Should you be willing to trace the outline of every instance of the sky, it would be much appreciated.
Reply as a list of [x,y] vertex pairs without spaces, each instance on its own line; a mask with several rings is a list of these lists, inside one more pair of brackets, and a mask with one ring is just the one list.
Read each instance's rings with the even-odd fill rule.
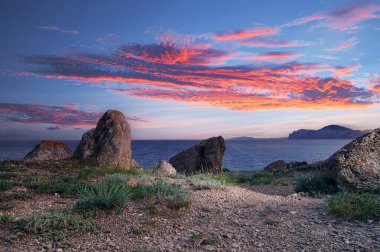
[[380,1],[259,0],[200,0],[144,0],[105,1],[97,0],[1,0],[0,8],[0,140],[37,140],[46,139],[77,140],[85,132],[95,126],[102,113],[109,109],[119,110],[125,114],[132,128],[132,139],[200,139],[221,135],[227,138],[245,136],[268,138],[273,137],[285,137],[291,132],[300,128],[317,129],[330,124],[337,124],[357,129],[371,129],[380,127]]

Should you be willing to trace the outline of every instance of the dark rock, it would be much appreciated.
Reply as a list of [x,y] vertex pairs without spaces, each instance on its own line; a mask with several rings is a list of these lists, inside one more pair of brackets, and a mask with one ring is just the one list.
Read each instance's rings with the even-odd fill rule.
[[178,172],[183,173],[210,172],[222,172],[222,159],[226,148],[223,137],[219,136],[220,137],[213,137],[202,141],[198,144],[186,150],[181,152],[170,159],[169,162]]
[[353,130],[349,128],[344,127],[337,125],[330,125],[317,130],[311,130],[301,129],[293,132],[289,134],[289,139],[354,139],[368,132],[368,131]]
[[69,146],[64,143],[56,141],[53,141],[43,140],[30,152],[24,157],[25,162],[26,161],[39,161],[60,160],[69,158],[72,156],[72,152]]
[[380,128],[372,131],[354,140],[335,153],[328,159],[324,163],[328,171],[332,172],[335,180],[340,188],[351,190],[380,190]]
[[273,162],[265,167],[264,170],[265,171],[271,173],[277,174],[280,173],[284,173],[288,172],[288,168],[287,163],[283,160],[278,160],[274,162]]
[[105,112],[98,122],[96,128],[89,131],[84,134],[80,143],[75,151],[74,158],[81,159],[91,158],[95,160],[96,164],[100,166],[109,166],[129,168],[136,165],[137,163],[131,159],[131,132],[129,124],[121,112],[114,110],[110,110]]

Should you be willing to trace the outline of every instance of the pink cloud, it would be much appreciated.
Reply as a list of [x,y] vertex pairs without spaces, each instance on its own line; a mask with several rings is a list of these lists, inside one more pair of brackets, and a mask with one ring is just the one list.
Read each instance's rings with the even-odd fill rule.
[[331,11],[327,11],[314,14],[310,16],[305,17],[294,20],[284,25],[286,27],[300,25],[315,21],[317,23],[316,27],[323,27],[327,28],[331,30],[346,31],[351,31],[359,28],[358,24],[366,20],[378,18],[380,17],[377,13],[380,11],[380,5],[379,5],[366,1],[359,2],[340,7]]
[[354,47],[358,42],[358,38],[357,40],[356,36],[345,41],[340,42],[339,44],[333,47],[325,49],[325,51],[332,52],[342,51],[343,50]]
[[235,40],[244,39],[260,36],[267,36],[274,35],[278,34],[280,30],[277,28],[252,28],[250,29],[244,29],[236,30],[231,32],[221,33],[214,35],[213,38],[214,40],[223,41]]
[[280,61],[293,59],[299,57],[303,56],[302,55],[297,53],[291,52],[268,52],[270,53],[265,53],[261,54],[251,55],[247,57],[246,58],[250,60],[261,61],[271,61],[275,60],[276,61],[280,60]]
[[255,47],[300,47],[313,45],[315,43],[310,42],[300,41],[294,40],[296,41],[284,41],[271,39],[259,37],[255,37],[253,38],[243,39],[238,41],[238,43],[246,46]]

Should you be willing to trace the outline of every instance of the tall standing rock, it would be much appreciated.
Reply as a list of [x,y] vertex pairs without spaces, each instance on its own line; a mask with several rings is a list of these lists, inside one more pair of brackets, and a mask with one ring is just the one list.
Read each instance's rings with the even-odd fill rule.
[[380,127],[354,140],[335,153],[328,159],[323,164],[332,172],[340,188],[352,190],[380,190]]
[[202,141],[198,144],[186,150],[179,153],[170,159],[169,162],[178,172],[183,173],[210,172],[218,172],[222,171],[222,161],[224,153],[226,149],[223,137],[219,136],[220,137],[213,137]]
[[72,152],[69,146],[64,143],[56,141],[54,141],[42,140],[39,144],[35,146],[35,148],[24,157],[25,162],[26,161],[39,161],[60,160],[70,158],[72,154]]
[[114,166],[128,168],[137,164],[135,161],[131,159],[131,132],[129,124],[121,112],[114,110],[108,110],[99,120],[95,129],[92,129],[84,134],[81,141],[74,154],[74,158],[79,159],[93,158],[99,166]]

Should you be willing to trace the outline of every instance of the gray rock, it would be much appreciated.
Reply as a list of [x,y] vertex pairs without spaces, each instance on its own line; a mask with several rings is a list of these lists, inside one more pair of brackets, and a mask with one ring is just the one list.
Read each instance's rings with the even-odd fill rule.
[[171,174],[176,174],[177,172],[173,166],[171,164],[164,160],[162,160],[152,169],[155,171],[164,172],[162,173]]
[[328,171],[332,172],[339,187],[343,189],[354,190],[380,190],[380,127],[354,140],[335,153],[328,159],[324,163]]
[[264,170],[265,171],[271,173],[277,174],[281,173],[285,173],[289,171],[288,170],[287,163],[283,160],[278,160],[274,162],[273,162],[265,167]]
[[57,160],[61,160],[69,158],[72,156],[72,152],[69,146],[64,143],[56,141],[54,141],[42,140],[39,144],[35,146],[35,148],[24,157],[25,162],[26,161],[42,161]]
[[95,129],[92,129],[84,134],[81,141],[76,150],[74,156],[77,159],[93,158],[98,166],[109,166],[129,168],[136,165],[137,163],[131,159],[131,132],[129,124],[121,112],[114,110],[108,110],[100,119]]
[[223,137],[219,136],[220,137],[213,137],[202,141],[198,144],[186,150],[181,152],[170,159],[169,162],[179,173],[185,173],[208,172],[222,172],[222,159],[226,148]]

